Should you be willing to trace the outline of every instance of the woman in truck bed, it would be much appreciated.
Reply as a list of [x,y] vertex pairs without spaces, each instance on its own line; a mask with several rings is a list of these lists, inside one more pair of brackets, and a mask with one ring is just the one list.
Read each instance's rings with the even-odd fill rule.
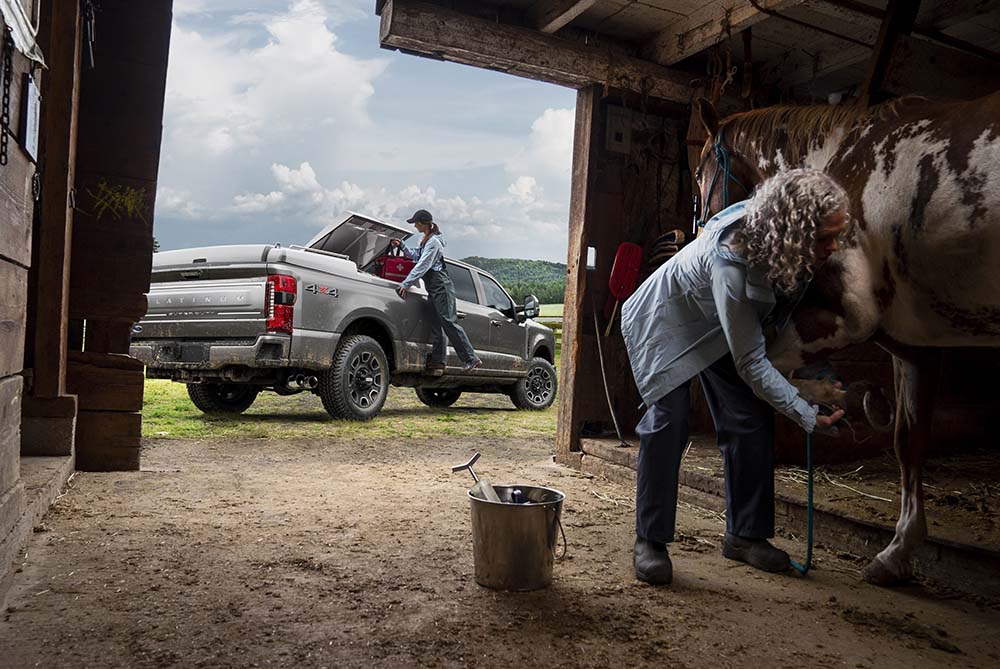
[[444,266],[444,245],[439,228],[428,211],[420,209],[406,222],[414,224],[423,237],[417,252],[410,250],[397,239],[392,240],[392,245],[399,248],[407,258],[417,262],[398,289],[400,296],[405,298],[409,288],[422,278],[435,314],[435,322],[431,329],[432,349],[427,368],[428,373],[436,376],[443,375],[446,367],[445,361],[447,353],[445,335],[463,362],[465,371],[473,370],[482,364],[462,327],[457,322],[456,300],[454,286]]

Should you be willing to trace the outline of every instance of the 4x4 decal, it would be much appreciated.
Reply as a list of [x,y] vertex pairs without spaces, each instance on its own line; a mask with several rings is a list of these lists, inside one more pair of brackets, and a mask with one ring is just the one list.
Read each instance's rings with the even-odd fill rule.
[[304,287],[304,291],[319,295],[327,295],[335,298],[339,297],[339,290],[336,288],[314,284],[309,284]]

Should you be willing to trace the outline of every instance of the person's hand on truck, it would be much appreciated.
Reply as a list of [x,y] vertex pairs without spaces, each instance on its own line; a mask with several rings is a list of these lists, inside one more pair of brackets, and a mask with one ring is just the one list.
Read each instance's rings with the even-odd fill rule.
[[399,286],[396,290],[400,297],[405,299],[407,295],[408,289],[408,288],[403,286]]

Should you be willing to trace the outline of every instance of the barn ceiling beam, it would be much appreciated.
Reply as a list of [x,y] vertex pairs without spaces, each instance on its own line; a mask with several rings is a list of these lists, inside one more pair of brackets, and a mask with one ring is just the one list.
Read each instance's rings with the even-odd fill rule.
[[544,33],[552,34],[567,25],[595,4],[597,0],[541,0],[534,3],[527,13],[527,21],[529,25]]
[[[1000,9],[1000,0],[944,0],[939,3],[931,3],[919,12],[913,34],[935,39],[941,31],[979,16]],[[797,86],[840,70],[863,63],[871,57],[872,48],[841,44],[814,53],[812,67],[803,67],[800,63],[793,69],[786,70],[781,76],[781,83],[786,86]],[[853,0],[815,0],[808,5],[810,13],[837,19],[856,26],[860,29],[878,25],[885,15],[884,10]]]
[[916,93],[938,98],[973,99],[1000,90],[1000,78],[994,61],[936,44],[927,40],[908,36],[898,36],[887,64],[880,88],[882,92],[898,96]]
[[860,104],[870,105],[881,101],[884,97],[882,86],[895,47],[900,37],[911,33],[919,10],[920,0],[889,0],[876,45],[869,61],[867,75],[861,91]]
[[[671,23],[652,38],[643,49],[643,55],[650,60],[666,66],[674,64],[768,18],[768,14],[749,3],[734,3],[730,0],[714,0],[686,17]],[[778,11],[801,5],[806,0],[759,0],[758,5],[765,10]]]
[[381,17],[380,43],[383,48],[397,49],[417,55],[490,69],[579,89],[588,85],[599,84],[685,104],[689,101],[691,76],[644,60],[613,52],[607,48],[559,38],[528,28],[490,21],[439,6],[415,0],[389,0],[384,6]]

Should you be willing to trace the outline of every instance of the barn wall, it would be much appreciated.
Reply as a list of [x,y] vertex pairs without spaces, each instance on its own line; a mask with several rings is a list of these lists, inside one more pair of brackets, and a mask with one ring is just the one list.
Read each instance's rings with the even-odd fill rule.
[[18,549],[23,533],[15,532],[26,509],[25,491],[20,469],[21,423],[28,277],[32,251],[32,221],[34,206],[32,194],[32,178],[36,172],[34,162],[22,148],[19,139],[22,121],[19,111],[23,92],[23,78],[30,70],[30,62],[15,50],[13,58],[13,71],[10,106],[11,124],[8,142],[8,163],[0,166],[0,578]]
[[[623,433],[631,435],[640,415],[640,399],[634,383],[616,316],[608,337],[604,333],[615,302],[608,285],[618,247],[624,241],[641,245],[646,259],[652,241],[672,228],[686,228],[687,198],[681,191],[681,140],[687,124],[681,110],[613,92],[607,95],[603,87],[582,88],[578,96],[570,217],[567,293],[564,314],[557,456],[571,463],[581,437],[613,433],[614,427],[603,385],[598,343],[604,355],[604,366],[614,410]],[[586,268],[588,246],[596,249],[596,268],[590,271]],[[640,281],[653,269],[644,261]]]

